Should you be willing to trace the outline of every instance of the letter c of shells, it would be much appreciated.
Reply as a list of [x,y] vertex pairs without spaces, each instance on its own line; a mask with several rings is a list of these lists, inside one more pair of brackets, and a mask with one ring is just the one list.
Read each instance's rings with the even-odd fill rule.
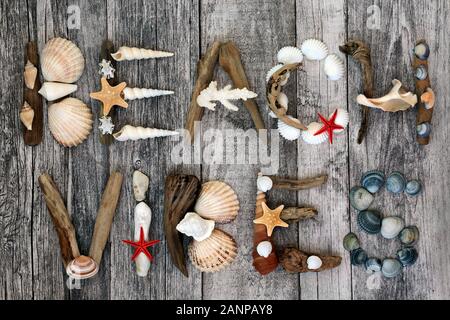
[[98,266],[96,262],[92,258],[85,256],[79,256],[73,260],[67,265],[66,270],[67,275],[72,278],[81,280],[90,278],[96,275],[98,271]]
[[206,219],[212,220],[218,223],[227,223],[233,221],[237,216],[239,209],[239,202],[235,191],[226,183],[219,181],[211,181],[203,184],[197,202],[196,202],[194,211],[202,217]]

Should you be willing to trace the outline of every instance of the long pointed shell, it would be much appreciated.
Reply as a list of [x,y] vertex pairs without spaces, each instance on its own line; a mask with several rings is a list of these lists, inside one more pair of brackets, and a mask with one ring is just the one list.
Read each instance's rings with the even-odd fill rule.
[[328,54],[328,49],[326,45],[321,41],[314,39],[311,39],[304,41],[301,47],[301,52],[305,55],[307,59],[312,60],[322,60],[326,58]]
[[167,95],[171,95],[175,93],[172,91],[155,89],[141,88],[130,88],[126,87],[123,92],[125,100],[131,100],[149,98]]
[[41,65],[43,77],[47,81],[51,81],[67,83],[72,83],[77,81],[81,76],[84,70],[85,62],[82,54],[79,48],[72,42],[66,39],[60,38],[54,38],[48,41],[43,50],[41,56]]
[[202,241],[206,239],[211,235],[213,231],[215,226],[215,222],[211,220],[204,219],[194,212],[188,212],[185,216],[181,222],[175,228],[180,232],[188,236],[193,237],[197,241]]
[[302,132],[302,137],[304,141],[305,142],[309,144],[316,145],[320,144],[324,142],[328,139],[328,135],[327,133],[323,133],[319,135],[315,136],[315,133],[319,131],[322,127],[322,125],[316,122],[313,122],[308,125],[308,130]]
[[48,118],[50,130],[53,136],[58,142],[66,147],[72,147],[81,144],[88,136],[92,130],[93,116],[90,108],[81,101],[74,98],[66,98],[60,102],[52,104],[48,109]]
[[25,64],[24,73],[24,80],[25,84],[28,89],[33,90],[34,88],[35,83],[38,71],[36,67],[28,60],[26,66]]
[[19,116],[21,121],[27,129],[28,130],[32,130],[32,125],[34,117],[34,111],[29,104],[25,101],[24,104],[21,109]]
[[[151,222],[151,217],[152,213],[150,208],[145,202],[141,202],[136,205],[134,212],[134,220],[135,224],[134,235],[134,240],[137,241],[140,239],[140,231],[142,226],[144,233],[144,238],[147,242],[149,239],[149,230]],[[136,272],[138,276],[143,277],[147,276],[150,266],[150,261],[146,255],[141,252],[136,258],[135,262],[136,264]]]
[[226,223],[235,219],[239,210],[239,202],[236,194],[232,188],[224,182],[216,181],[212,181],[203,184],[194,210],[203,218],[212,220],[219,223]]
[[156,58],[170,57],[175,54],[168,52],[151,50],[142,48],[130,47],[123,46],[119,48],[117,52],[110,55],[117,61],[132,60],[136,60]]
[[[278,129],[281,136],[285,139],[289,141],[293,141],[298,139],[301,135],[301,130],[294,127],[290,126],[284,122],[280,119],[278,121]],[[301,122],[297,119],[292,118],[294,117],[289,116],[291,119],[299,123]]]
[[328,76],[329,80],[334,81],[340,80],[343,76],[345,72],[344,62],[338,56],[333,54],[334,55],[330,55],[325,59],[324,66],[324,70],[326,75]]
[[303,55],[300,49],[295,47],[289,46],[288,46],[279,50],[277,57],[278,62],[282,64],[292,64],[301,63],[303,60]]
[[72,278],[81,280],[90,278],[94,276],[98,273],[98,266],[96,262],[92,258],[85,256],[79,256],[73,260],[67,265],[66,270],[67,275]]
[[50,82],[45,82],[42,86],[39,92],[47,101],[54,101],[58,99],[62,98],[76,91],[77,89],[77,85],[64,83]]
[[121,130],[113,134],[114,138],[118,141],[122,141],[146,139],[152,138],[161,137],[173,136],[179,134],[179,132],[160,129],[150,128],[139,127],[135,127],[130,125],[125,125]]
[[201,242],[194,240],[191,242],[188,248],[188,253],[191,261],[196,268],[203,272],[217,272],[224,268],[233,262],[237,255],[237,246],[235,240],[225,232],[215,228],[213,232],[209,238]]

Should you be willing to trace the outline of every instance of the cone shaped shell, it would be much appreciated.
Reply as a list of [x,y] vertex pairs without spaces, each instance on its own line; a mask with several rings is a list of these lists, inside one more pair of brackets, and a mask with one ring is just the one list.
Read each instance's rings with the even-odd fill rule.
[[25,84],[28,89],[33,90],[34,88],[35,83],[38,71],[36,67],[28,60],[26,66],[25,64],[24,73],[24,80]]
[[136,127],[129,125],[125,125],[121,130],[113,134],[113,137],[118,141],[125,141],[132,140],[132,141],[144,139],[172,136],[180,134],[176,131],[172,131],[160,129],[152,128]]
[[67,83],[72,83],[77,81],[81,76],[84,70],[85,64],[83,56],[79,48],[72,42],[66,39],[60,38],[54,38],[47,42],[41,54],[41,67],[43,76],[46,81],[51,81]]
[[200,242],[195,240],[190,243],[188,250],[188,254],[194,266],[202,272],[217,272],[232,263],[237,255],[237,248],[235,240],[228,234],[218,229],[214,229],[210,237],[205,240]]
[[203,184],[197,201],[195,205],[195,212],[199,214],[202,217],[206,219],[212,220],[218,223],[226,223],[235,219],[239,210],[239,202],[236,194],[232,188],[224,182],[216,181],[212,181]]
[[27,129],[28,130],[32,130],[32,125],[34,117],[34,111],[29,104],[25,101],[23,106],[20,112],[20,119],[21,121]]
[[62,83],[52,82],[45,82],[42,86],[39,92],[47,101],[54,101],[58,99],[62,98],[76,91],[77,89],[77,85],[73,84]]
[[88,136],[92,130],[93,118],[90,108],[81,101],[74,98],[66,98],[60,102],[51,105],[48,110],[48,118],[50,130],[53,136],[58,142],[66,147],[73,147],[82,143]]
[[98,266],[95,261],[91,258],[86,256],[79,256],[73,260],[67,265],[66,270],[67,275],[72,278],[77,279],[87,279],[92,277],[97,274],[98,270]]

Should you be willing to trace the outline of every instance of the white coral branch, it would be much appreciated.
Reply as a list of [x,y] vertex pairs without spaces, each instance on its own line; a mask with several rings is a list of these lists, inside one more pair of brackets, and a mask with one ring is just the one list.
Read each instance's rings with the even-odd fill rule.
[[207,108],[214,111],[217,104],[212,101],[218,101],[226,108],[233,111],[238,111],[238,107],[234,105],[231,101],[236,100],[241,100],[246,101],[247,99],[251,99],[257,97],[257,94],[251,91],[246,88],[240,89],[232,89],[231,85],[226,85],[223,89],[217,90],[217,82],[213,80],[207,88],[203,90],[197,98],[197,102],[200,107]]

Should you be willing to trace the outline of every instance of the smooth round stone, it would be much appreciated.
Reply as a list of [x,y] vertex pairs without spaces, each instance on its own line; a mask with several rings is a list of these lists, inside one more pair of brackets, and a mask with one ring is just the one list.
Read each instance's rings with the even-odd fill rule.
[[357,266],[364,265],[367,259],[367,254],[363,249],[359,248],[355,250],[353,250],[350,254],[351,264],[355,266]]
[[389,192],[397,194],[402,192],[405,190],[406,184],[406,180],[404,176],[399,172],[394,172],[387,178],[386,183],[386,188]]
[[381,231],[382,221],[381,216],[378,212],[370,210],[366,210],[368,211],[362,211],[358,214],[357,219],[358,224],[360,228],[364,231],[369,234],[377,234]]
[[380,259],[376,258],[368,258],[365,263],[365,267],[367,272],[370,273],[380,272],[382,268],[382,263]]
[[421,192],[422,188],[421,182],[417,180],[413,180],[408,182],[405,189],[405,193],[411,196],[416,196]]
[[407,245],[412,245],[416,244],[419,239],[419,229],[415,226],[408,226],[410,227],[406,227],[399,233],[398,238],[401,242],[402,244]]
[[381,234],[384,238],[389,239],[393,239],[397,237],[404,228],[405,227],[405,223],[403,219],[399,217],[387,217],[382,220],[381,229]]
[[383,275],[387,278],[393,278],[401,274],[403,267],[400,261],[396,259],[394,259],[388,258],[383,261],[381,270]]
[[378,192],[381,189],[385,182],[385,178],[384,174],[380,171],[376,170],[366,172],[361,179],[361,185],[368,191],[373,194]]
[[400,249],[397,253],[397,257],[404,267],[407,267],[412,265],[417,261],[418,257],[418,253],[416,249],[412,247],[407,247]]
[[355,234],[354,233],[350,233],[346,235],[343,240],[343,245],[346,250],[350,252],[352,251],[360,248],[360,244],[359,240]]
[[374,197],[370,192],[365,189],[361,187],[353,187],[350,192],[350,202],[353,208],[359,211],[363,211],[369,208],[370,206],[373,202],[374,201]]

